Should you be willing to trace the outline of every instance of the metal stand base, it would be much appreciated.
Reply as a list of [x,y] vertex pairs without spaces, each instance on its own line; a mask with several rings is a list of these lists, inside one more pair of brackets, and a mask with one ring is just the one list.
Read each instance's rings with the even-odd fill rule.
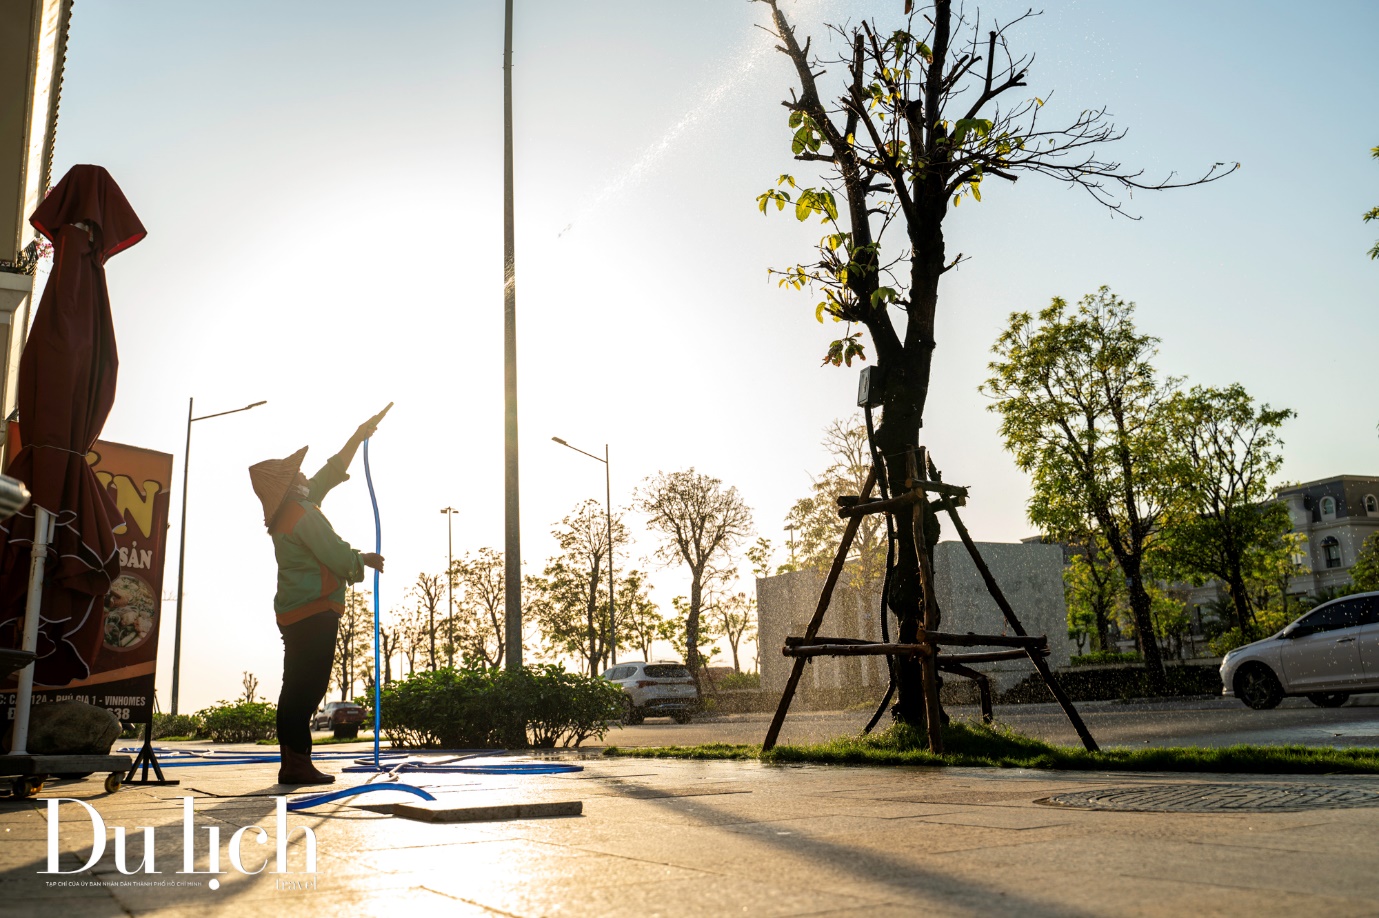
[[[152,726],[151,721],[145,723],[144,740],[142,748],[128,770],[124,783],[128,784],[170,786],[180,785],[180,779],[166,779],[162,772],[152,745]],[[156,775],[155,779],[149,779],[149,772],[150,766]],[[142,776],[137,779],[134,774],[142,768]]]

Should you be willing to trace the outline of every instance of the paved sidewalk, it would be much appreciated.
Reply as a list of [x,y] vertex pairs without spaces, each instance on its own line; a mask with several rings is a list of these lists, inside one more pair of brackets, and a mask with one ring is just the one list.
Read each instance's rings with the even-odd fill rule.
[[[1379,746],[1379,696],[1365,694],[1336,709],[1320,709],[1304,699],[1286,698],[1277,710],[1253,711],[1235,699],[1216,697],[1153,700],[1077,702],[1077,708],[1101,745],[1130,747],[1186,745],[1223,746],[1238,744],[1299,744],[1325,746]],[[771,713],[704,716],[685,726],[663,719],[650,719],[638,726],[618,726],[610,731],[605,741],[609,745],[690,745],[708,742],[761,744],[771,717]],[[872,708],[847,711],[791,710],[781,736],[781,744],[820,742],[839,735],[858,733],[872,716]],[[1079,745],[1078,737],[1057,704],[997,705],[996,718],[1026,735],[1061,744]],[[947,709],[954,717],[974,719],[979,716],[976,706],[950,705]],[[885,716],[881,726],[891,723]]]
[[[45,876],[46,803],[0,802],[0,915],[78,918],[135,915],[180,916],[537,915],[616,916],[821,915],[1238,915],[1243,914],[1374,915],[1379,894],[1373,854],[1379,845],[1379,808],[1319,809],[1280,813],[1128,813],[1055,808],[1034,802],[1051,795],[1100,787],[1218,782],[1379,790],[1376,779],[1077,774],[961,769],[890,769],[589,758],[579,774],[531,777],[437,775],[413,779],[449,801],[581,799],[583,817],[456,825],[422,824],[335,803],[289,817],[289,827],[309,826],[316,835],[318,861],[315,876],[306,875],[302,832],[294,831],[287,874],[274,874],[275,837],[260,846],[252,829],[244,833],[242,866],[251,870],[269,857],[264,873],[244,876],[229,861],[228,842],[241,826],[274,828],[273,765],[174,769],[185,783],[179,788],[128,787],[107,796],[95,780],[50,784],[42,795],[83,798],[100,812],[112,841],[91,871],[58,878]],[[219,829],[219,889],[210,889],[209,876],[177,874],[183,868],[182,795],[195,800],[196,869],[207,870],[209,828]],[[61,804],[61,869],[74,870],[84,863],[92,845],[91,821],[76,803]],[[126,867],[133,870],[143,857],[139,826],[154,826],[157,875],[122,876],[114,861],[113,827],[129,833]],[[343,784],[363,783],[364,775],[345,775]]]

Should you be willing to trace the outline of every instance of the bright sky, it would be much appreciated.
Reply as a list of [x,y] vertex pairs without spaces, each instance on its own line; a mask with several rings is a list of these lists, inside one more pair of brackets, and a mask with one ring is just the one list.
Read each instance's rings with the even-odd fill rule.
[[[374,410],[397,403],[371,447],[383,511],[384,609],[398,605],[419,572],[444,569],[447,504],[456,505],[455,552],[502,545],[502,2],[418,0],[399,13],[368,2],[203,4],[86,0],[74,12],[57,139],[55,178],[76,162],[107,166],[149,229],[149,237],[108,266],[121,358],[118,398],[103,437],[176,454],[179,482],[188,396],[207,414],[267,398],[264,408],[194,425],[181,708],[188,711],[239,693],[245,669],[275,698],[282,665],[272,610],[274,563],[246,467],[310,443],[309,474]],[[1001,542],[1031,534],[1022,512],[1028,485],[1005,454],[977,386],[1005,315],[1108,286],[1140,305],[1139,326],[1163,339],[1160,368],[1207,385],[1241,381],[1258,399],[1300,412],[1287,428],[1287,480],[1377,472],[1373,353],[1379,342],[1379,265],[1364,256],[1379,232],[1360,217],[1379,201],[1371,38],[1379,29],[1379,6],[1365,1],[1165,3],[1059,2],[1014,34],[1015,47],[1039,53],[1029,84],[1055,118],[1105,104],[1130,135],[1108,153],[1155,176],[1240,160],[1242,172],[1212,187],[1136,197],[1129,206],[1143,221],[1113,220],[1084,196],[1031,175],[1013,187],[986,182],[984,204],[966,204],[947,221],[948,250],[972,256],[941,288],[939,342],[925,434],[948,478],[974,488],[968,518],[976,538]],[[526,570],[538,572],[555,547],[548,530],[584,498],[603,498],[603,467],[549,441],[557,435],[594,454],[611,444],[614,504],[624,508],[647,475],[692,466],[738,487],[784,560],[783,516],[825,461],[817,440],[828,420],[851,413],[858,371],[818,367],[837,326],[817,326],[808,296],[778,290],[765,271],[806,257],[820,230],[758,213],[753,199],[792,165],[783,108],[794,72],[757,28],[767,9],[744,1],[520,0],[515,35],[517,242],[523,551]],[[324,507],[341,534],[369,550],[374,526],[359,462]],[[804,33],[864,12],[894,23],[902,0],[800,0],[785,5]],[[689,585],[681,569],[654,568],[654,596],[664,608]],[[158,687],[166,708],[171,673],[171,603],[166,606]],[[656,543],[632,515],[635,548],[618,563],[644,565]],[[1011,17],[1025,4],[983,3],[984,16]],[[177,491],[166,590],[175,589]]]

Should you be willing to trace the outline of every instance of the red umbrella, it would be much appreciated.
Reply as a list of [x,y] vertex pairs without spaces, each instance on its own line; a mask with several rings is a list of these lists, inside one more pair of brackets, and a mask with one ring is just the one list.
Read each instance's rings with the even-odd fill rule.
[[100,166],[77,165],[56,185],[31,217],[31,222],[54,246],[54,265],[20,361],[17,396],[21,448],[5,473],[24,482],[32,494],[30,507],[0,526],[0,643],[19,648],[37,504],[54,515],[56,526],[44,588],[35,682],[55,687],[89,676],[89,665],[103,640],[102,600],[120,569],[114,533],[122,518],[85,459],[113,406],[118,363],[104,264],[111,256],[143,239],[146,231],[111,176]]

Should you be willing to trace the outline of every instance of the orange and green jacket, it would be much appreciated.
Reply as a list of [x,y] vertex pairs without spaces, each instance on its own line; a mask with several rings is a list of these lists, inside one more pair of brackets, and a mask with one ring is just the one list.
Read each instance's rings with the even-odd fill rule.
[[277,515],[270,530],[278,566],[277,590],[274,603],[278,624],[286,627],[321,612],[343,612],[346,585],[361,581],[365,574],[360,554],[337,535],[318,505],[331,489],[349,478],[344,461],[334,455],[309,482],[309,497],[289,501]]

